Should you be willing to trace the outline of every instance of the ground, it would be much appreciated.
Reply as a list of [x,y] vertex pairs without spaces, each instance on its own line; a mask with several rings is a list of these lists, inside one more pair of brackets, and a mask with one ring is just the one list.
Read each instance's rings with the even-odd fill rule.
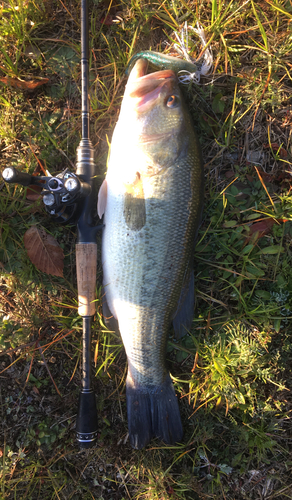
[[[184,85],[184,93],[201,143],[205,174],[205,207],[195,253],[196,301],[192,331],[178,343],[170,336],[167,357],[178,395],[184,430],[183,443],[170,447],[154,439],[144,450],[133,450],[128,442],[125,391],[126,357],[119,337],[105,328],[101,312],[101,288],[102,272],[98,253],[96,308],[92,339],[92,367],[99,419],[99,437],[93,450],[80,451],[75,440],[75,424],[81,377],[81,321],[77,314],[75,259],[76,226],[55,225],[46,212],[37,191],[0,183],[0,318],[0,399],[1,403],[0,474],[0,499],[172,499],[292,499],[291,466],[291,355],[292,282],[291,111],[291,1],[176,1],[89,1],[90,37],[90,93],[91,137],[96,151],[97,185],[104,179],[109,144],[119,110],[126,81],[125,69],[132,54],[150,49],[175,55],[176,32],[180,33],[185,22],[194,28],[199,19],[213,52],[214,68],[199,84]],[[0,171],[10,165],[37,175],[47,168],[52,174],[74,166],[81,131],[80,108],[80,3],[8,1],[0,9],[0,140]],[[62,249],[64,261],[63,276],[42,272],[33,265],[25,248],[24,236],[30,228],[43,229]],[[189,30],[189,52],[195,60],[203,48],[193,31]],[[97,238],[99,253],[101,235]]]

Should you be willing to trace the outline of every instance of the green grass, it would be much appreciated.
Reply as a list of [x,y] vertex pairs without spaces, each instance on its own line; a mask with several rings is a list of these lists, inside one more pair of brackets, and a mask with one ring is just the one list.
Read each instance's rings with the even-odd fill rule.
[[[214,55],[214,72],[197,85],[184,86],[184,91],[201,143],[205,167],[205,206],[195,254],[196,290],[197,301],[192,331],[179,342],[170,339],[167,355],[178,395],[185,433],[182,445],[166,446],[155,440],[144,450],[132,450],[128,444],[125,391],[126,359],[120,338],[105,329],[101,314],[101,264],[98,260],[97,313],[93,327],[94,388],[97,395],[100,434],[96,449],[80,452],[76,446],[74,430],[80,382],[81,321],[77,313],[74,245],[76,234],[75,227],[57,226],[46,216],[41,200],[30,201],[25,188],[0,184],[0,351],[0,396],[1,418],[0,461],[0,499],[156,499],[160,500],[292,498],[291,414],[292,310],[292,287],[291,102],[292,74],[291,1],[177,1],[123,0],[115,2],[90,1],[90,82],[91,132],[101,183],[106,169],[108,145],[117,118],[126,79],[123,74],[130,57],[138,51],[151,49],[174,54],[175,33],[185,21],[194,28],[198,19],[203,26]],[[8,0],[0,12],[0,141],[0,168],[12,165],[26,172],[37,172],[39,161],[53,173],[74,165],[81,132],[80,107],[80,4],[17,2]],[[65,279],[43,274],[30,263],[22,243],[25,231],[37,223],[55,236],[65,255]],[[25,82],[49,77],[49,82],[30,91],[7,84],[7,77]],[[189,42],[192,57],[197,57],[201,49],[195,34]]]

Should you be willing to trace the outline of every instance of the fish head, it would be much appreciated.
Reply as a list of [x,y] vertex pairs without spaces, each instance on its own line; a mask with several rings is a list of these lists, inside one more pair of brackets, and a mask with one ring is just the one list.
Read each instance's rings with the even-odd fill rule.
[[131,141],[143,154],[148,156],[150,164],[163,168],[173,163],[187,148],[188,135],[186,131],[189,121],[176,75],[172,70],[163,70],[147,74],[147,61],[139,58],[132,70],[126,87],[120,116],[124,128],[131,136]]

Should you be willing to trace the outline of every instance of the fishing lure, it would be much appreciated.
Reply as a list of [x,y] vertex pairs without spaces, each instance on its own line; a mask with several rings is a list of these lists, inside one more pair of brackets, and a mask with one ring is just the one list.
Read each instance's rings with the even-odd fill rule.
[[151,51],[143,51],[136,54],[132,57],[126,70],[126,75],[128,75],[136,61],[141,58],[145,59],[151,63],[154,67],[160,70],[165,70],[170,69],[177,74],[182,71],[186,71],[191,74],[197,73],[201,68],[202,64],[198,64],[157,52]]
[[137,53],[131,58],[126,70],[126,75],[128,75],[134,64],[139,58],[147,59],[156,69],[165,70],[170,69],[176,73],[180,82],[187,84],[191,81],[195,81],[195,83],[199,83],[201,75],[205,76],[209,73],[213,65],[213,57],[211,48],[207,46],[201,59],[194,60],[189,56],[188,39],[188,29],[192,29],[200,38],[203,48],[206,48],[207,43],[204,31],[201,25],[197,22],[197,28],[189,27],[186,22],[181,31],[181,36],[176,32],[174,33],[179,43],[174,45],[177,52],[186,59],[183,59],[148,50]]

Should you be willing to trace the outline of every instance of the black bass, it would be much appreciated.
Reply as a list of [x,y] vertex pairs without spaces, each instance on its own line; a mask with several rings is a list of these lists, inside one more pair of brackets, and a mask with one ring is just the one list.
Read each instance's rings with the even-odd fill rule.
[[166,364],[166,351],[168,334],[172,323],[177,337],[191,327],[194,309],[193,250],[202,210],[203,196],[203,170],[200,149],[188,112],[183,102],[176,75],[170,69],[146,75],[147,61],[139,59],[132,70],[126,87],[119,118],[113,135],[107,174],[99,194],[98,207],[99,217],[104,213],[104,225],[102,241],[102,255],[105,317],[112,316],[113,323],[118,324],[128,359],[128,373],[126,383],[127,411],[130,442],[134,448],[142,448],[155,436],[170,444],[181,440],[183,434],[177,398]]

